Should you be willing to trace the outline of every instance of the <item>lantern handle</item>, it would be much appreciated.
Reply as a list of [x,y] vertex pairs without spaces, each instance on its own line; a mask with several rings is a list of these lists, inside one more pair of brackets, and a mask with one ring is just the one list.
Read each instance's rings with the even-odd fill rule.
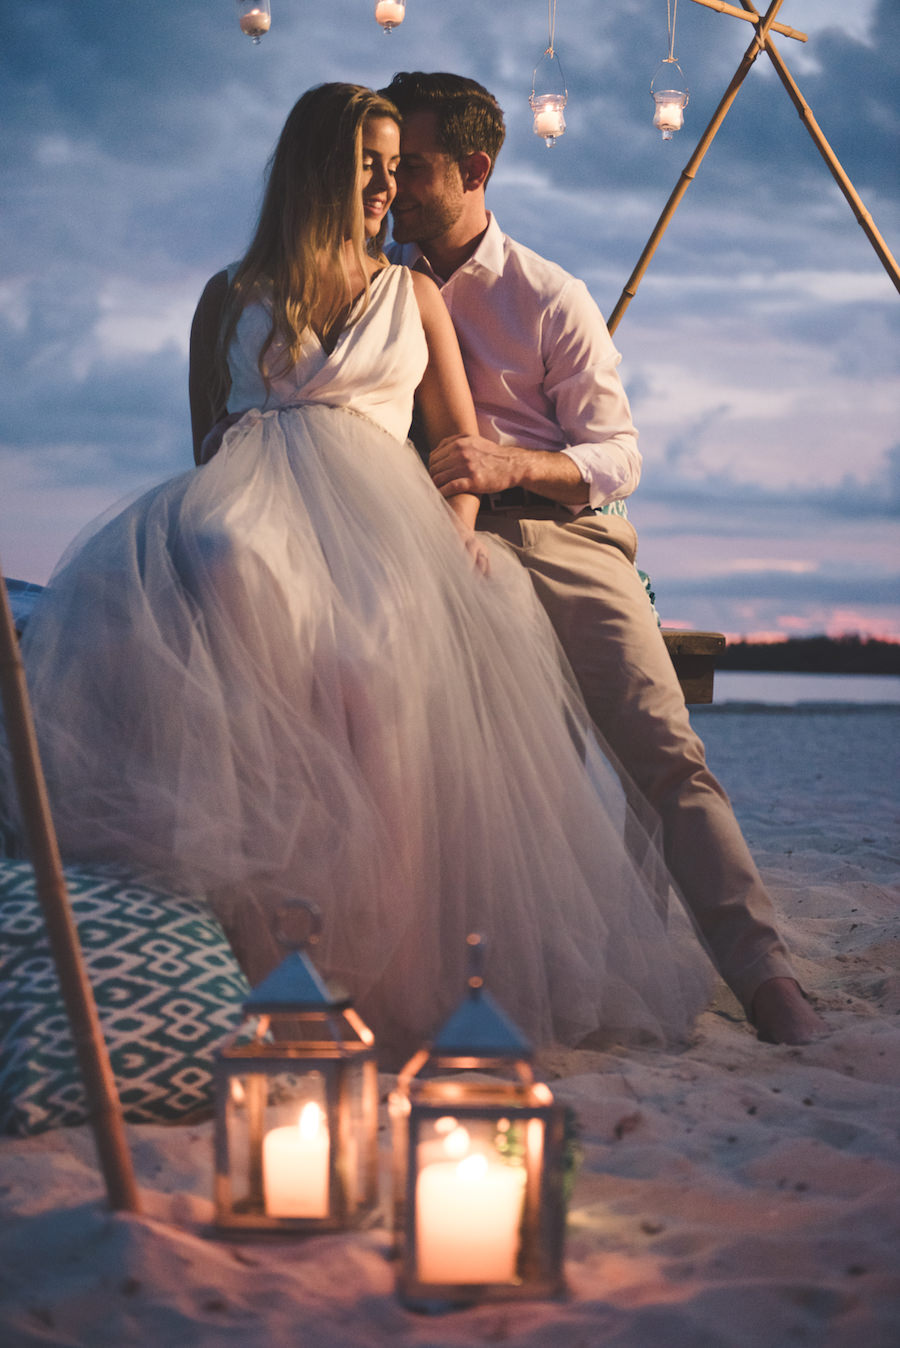
[[551,62],[555,62],[558,69],[563,92],[562,93],[563,107],[567,103],[568,93],[567,84],[562,66],[557,52],[550,46],[542,54],[534,69],[530,101],[533,108],[536,95],[536,80],[537,72],[546,57],[551,57]]
[[665,67],[673,65],[678,72],[681,82],[680,87],[675,91],[684,95],[684,106],[686,107],[689,101],[689,93],[683,72],[676,58],[672,57],[665,57],[658,65],[651,80],[650,89],[651,96],[654,94],[654,86],[658,77]]
[[[314,902],[301,898],[285,899],[277,909],[277,925],[274,933],[275,939],[285,950],[298,951],[306,949],[318,943],[323,923],[321,911]],[[310,919],[309,931],[305,938],[298,941],[290,935],[285,925],[296,909],[302,909]]]
[[563,107],[566,103],[568,95],[567,85],[561,63],[555,48],[555,37],[557,0],[548,0],[548,44],[535,66],[533,74],[533,84],[530,102],[533,108],[536,95],[536,79],[537,71],[546,57],[550,57],[551,63],[555,60],[563,87]]

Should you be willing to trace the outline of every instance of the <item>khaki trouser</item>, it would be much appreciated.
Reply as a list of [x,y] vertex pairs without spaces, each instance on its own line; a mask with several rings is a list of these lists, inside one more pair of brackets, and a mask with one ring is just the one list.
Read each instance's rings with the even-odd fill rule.
[[678,680],[634,564],[638,538],[631,524],[621,517],[587,514],[566,522],[561,512],[551,511],[555,518],[535,518],[524,511],[487,513],[482,509],[477,526],[499,536],[512,546],[529,573],[572,666],[592,718],[641,791],[661,816],[666,861],[721,973],[747,1010],[757,989],[768,977],[796,977],[777,927],[775,913],[724,791],[706,765],[703,744],[692,729]]

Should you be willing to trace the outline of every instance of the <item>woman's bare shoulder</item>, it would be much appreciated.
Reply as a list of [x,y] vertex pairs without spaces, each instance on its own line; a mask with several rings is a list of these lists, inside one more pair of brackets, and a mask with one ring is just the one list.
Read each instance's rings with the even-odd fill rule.
[[443,322],[445,318],[449,321],[445,303],[435,282],[429,277],[411,269],[408,273],[411,279],[414,293],[423,322],[427,325],[429,321],[438,322]]

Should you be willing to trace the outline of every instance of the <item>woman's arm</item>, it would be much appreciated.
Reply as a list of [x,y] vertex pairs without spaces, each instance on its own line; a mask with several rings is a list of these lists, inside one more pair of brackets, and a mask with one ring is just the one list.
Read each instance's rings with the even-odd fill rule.
[[202,462],[201,449],[204,438],[213,425],[225,415],[226,407],[215,395],[216,383],[215,357],[222,317],[228,292],[227,272],[223,270],[211,278],[204,289],[197,306],[191,328],[189,366],[189,392],[194,458],[198,465]]
[[[429,449],[434,449],[445,437],[457,435],[477,435],[478,427],[474,405],[466,377],[456,335],[448,312],[437,287],[431,279],[417,272],[410,272],[428,347],[429,357],[427,368],[416,393],[417,406],[422,420]],[[448,505],[469,528],[473,528],[481,499],[476,495],[464,493],[450,496]]]

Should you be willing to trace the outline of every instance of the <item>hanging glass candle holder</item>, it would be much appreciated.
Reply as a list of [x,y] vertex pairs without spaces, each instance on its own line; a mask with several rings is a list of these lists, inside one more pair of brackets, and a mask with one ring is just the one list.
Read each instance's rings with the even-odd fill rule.
[[[249,996],[243,1008],[246,1020],[226,1042],[216,1060],[215,1181],[216,1224],[223,1229],[299,1233],[357,1227],[377,1204],[377,1126],[378,1088],[373,1036],[342,991],[327,986],[303,949],[296,948]],[[318,936],[319,916],[314,906],[295,900],[313,919],[312,941]]]
[[271,17],[270,0],[237,0],[239,23],[242,32],[251,38],[254,45],[258,45],[261,39],[269,30],[271,26]]
[[552,148],[567,129],[564,114],[568,96],[565,80],[559,59],[553,47],[551,37],[551,43],[541,57],[533,73],[533,86],[529,102],[533,112],[533,134],[543,137],[548,148]]
[[404,21],[406,4],[405,0],[375,0],[374,13],[375,19],[381,26],[385,34],[389,34]]
[[490,1299],[554,1296],[563,1290],[565,1112],[544,1083],[534,1079],[532,1046],[485,991],[478,964],[480,937],[468,937],[472,954],[466,999],[426,1049],[421,1049],[403,1069],[388,1103],[393,1127],[395,1249],[399,1257],[398,1294],[410,1308],[433,1311]]
[[650,91],[655,103],[653,125],[662,131],[662,140],[670,140],[674,132],[681,129],[683,125],[683,109],[688,105],[689,97],[684,76],[675,58],[665,58],[659,65],[651,82]]

